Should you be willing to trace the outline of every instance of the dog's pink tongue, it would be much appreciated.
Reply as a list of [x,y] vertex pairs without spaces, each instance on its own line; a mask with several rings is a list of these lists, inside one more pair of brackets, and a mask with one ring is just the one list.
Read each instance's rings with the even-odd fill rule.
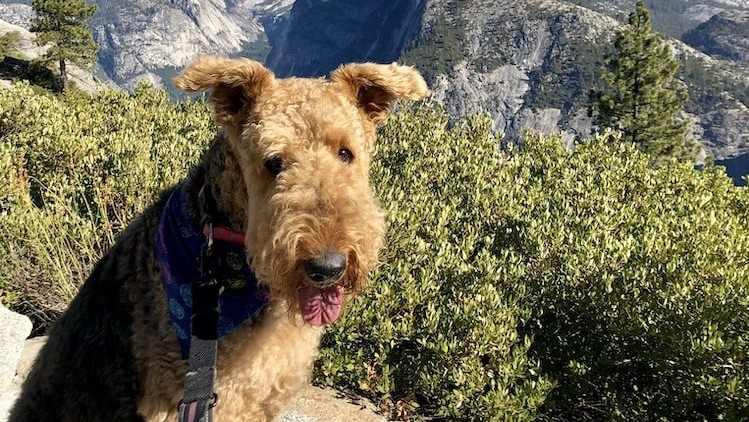
[[313,326],[320,326],[332,323],[338,319],[341,313],[343,304],[343,287],[336,285],[324,289],[320,289],[310,286],[306,286],[299,291],[299,299],[302,315],[306,322]]

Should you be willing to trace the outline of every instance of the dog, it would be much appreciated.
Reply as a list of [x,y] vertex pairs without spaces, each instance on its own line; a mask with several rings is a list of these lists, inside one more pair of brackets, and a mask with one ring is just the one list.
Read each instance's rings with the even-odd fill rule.
[[368,274],[377,264],[384,241],[385,215],[373,196],[368,174],[378,125],[385,121],[396,99],[419,100],[430,94],[425,81],[414,68],[395,64],[354,63],[338,67],[327,79],[278,78],[260,63],[246,59],[200,57],[175,78],[175,85],[186,92],[207,91],[221,132],[184,181],[165,192],[129,226],[95,267],[64,314],[56,321],[11,413],[10,421],[176,421],[185,396],[186,374],[195,373],[189,353],[198,349],[195,333],[200,329],[198,303],[204,300],[194,280],[212,279],[218,283],[220,311],[214,314],[217,345],[212,413],[216,421],[272,421],[308,382],[324,327],[339,318],[346,303],[365,288]]

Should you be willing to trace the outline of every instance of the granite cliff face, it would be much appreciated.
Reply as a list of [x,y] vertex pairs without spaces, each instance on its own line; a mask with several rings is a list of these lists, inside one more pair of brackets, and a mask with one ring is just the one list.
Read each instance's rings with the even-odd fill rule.
[[[179,69],[198,54],[240,55],[264,61],[269,48],[265,32],[259,21],[263,19],[272,19],[288,12],[294,0],[88,0],[98,5],[99,11],[90,21],[96,41],[99,45],[99,76],[109,79],[121,87],[131,89],[142,79],[170,88],[169,80]],[[32,14],[29,0],[0,0],[0,18],[29,29]]]
[[183,66],[198,54],[242,55],[262,59],[267,52],[268,47],[264,32],[253,13],[269,3],[256,0],[170,0],[166,1],[138,0],[97,0],[100,10],[92,21],[95,38],[100,46],[99,57],[103,70],[118,84],[130,89],[143,77],[158,85],[175,73],[175,69]]
[[[616,20],[592,11],[560,2],[520,2],[496,4],[458,16],[465,30],[463,35],[469,48],[463,51],[458,62],[441,72],[435,90],[437,99],[444,101],[451,112],[467,113],[485,110],[492,114],[496,129],[505,133],[508,140],[517,141],[528,127],[542,132],[562,130],[567,140],[587,136],[590,131],[590,122],[586,114],[588,90],[599,83],[598,72],[603,54],[620,25]],[[724,68],[716,61],[677,41],[673,41],[674,50],[696,69],[700,69],[714,79],[741,79],[744,97],[737,97],[727,85],[724,92],[711,98],[701,95],[705,81],[690,79],[691,75],[682,75],[695,93],[687,110],[693,115],[696,133],[704,135],[703,144],[708,154],[721,159],[749,152],[749,132],[742,122],[749,119],[744,101],[749,90],[749,72],[735,67]],[[480,97],[486,92],[497,94],[488,102]],[[720,84],[711,84],[711,89],[721,89]]]
[[[479,10],[467,11],[464,7],[452,17],[445,16],[444,7],[436,7],[424,23],[424,36],[417,40],[412,50],[406,52],[404,57],[415,62],[439,63],[439,51],[432,41],[450,33],[459,34],[467,48],[452,53],[453,57],[436,67],[427,68],[434,76],[434,98],[445,103],[449,112],[455,116],[487,111],[493,118],[496,132],[504,133],[506,141],[518,142],[527,127],[546,134],[563,129],[567,141],[587,136],[591,129],[585,108],[587,92],[592,86],[578,80],[586,78],[592,83],[603,53],[594,41],[608,39],[617,24],[615,20],[569,4],[547,1],[538,8],[523,2],[483,3]],[[454,20],[457,24],[444,28],[448,19]]]

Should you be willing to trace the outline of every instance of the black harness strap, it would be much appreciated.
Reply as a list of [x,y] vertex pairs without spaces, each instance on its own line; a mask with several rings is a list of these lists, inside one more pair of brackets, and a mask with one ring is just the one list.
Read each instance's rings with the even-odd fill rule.
[[180,422],[212,422],[212,408],[216,405],[218,397],[214,391],[219,330],[218,325],[220,310],[219,298],[224,288],[213,270],[213,232],[212,211],[216,204],[205,185],[199,195],[202,218],[201,225],[207,225],[208,233],[200,256],[200,277],[191,284],[193,308],[191,319],[191,339],[187,373],[185,377],[185,388],[184,397],[180,402],[178,409]]

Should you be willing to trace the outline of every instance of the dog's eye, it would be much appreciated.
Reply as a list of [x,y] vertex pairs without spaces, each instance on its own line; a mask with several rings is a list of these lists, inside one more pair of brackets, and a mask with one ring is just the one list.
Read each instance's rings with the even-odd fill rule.
[[277,156],[273,156],[265,160],[264,164],[267,170],[274,176],[278,175],[283,169],[283,161],[281,157]]
[[353,161],[354,157],[353,153],[348,149],[346,148],[341,148],[338,153],[338,155],[341,160],[342,161],[347,164]]

